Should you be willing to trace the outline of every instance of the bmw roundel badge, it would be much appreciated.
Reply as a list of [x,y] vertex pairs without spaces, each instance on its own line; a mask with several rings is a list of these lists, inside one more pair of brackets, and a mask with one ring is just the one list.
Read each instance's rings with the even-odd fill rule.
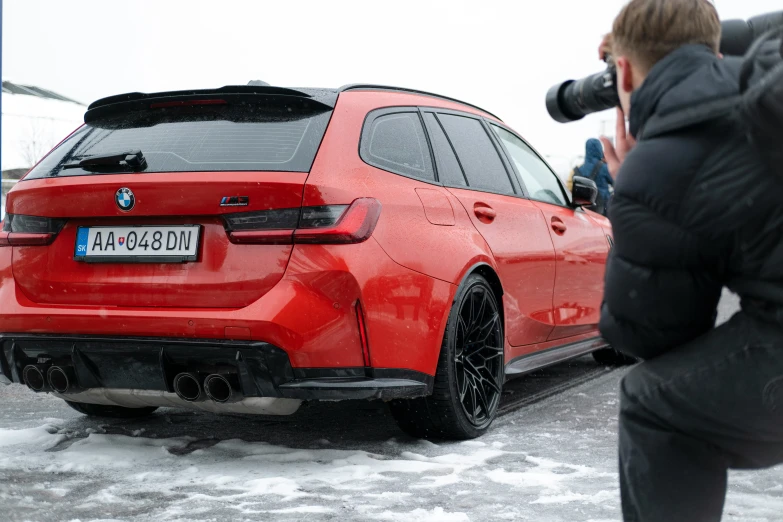
[[120,210],[126,212],[130,211],[134,208],[135,204],[135,197],[133,193],[130,189],[123,187],[118,190],[115,195],[115,201],[117,205]]

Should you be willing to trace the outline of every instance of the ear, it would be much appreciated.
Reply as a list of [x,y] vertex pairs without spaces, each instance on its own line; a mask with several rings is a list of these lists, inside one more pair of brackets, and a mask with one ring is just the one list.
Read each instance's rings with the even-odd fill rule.
[[621,56],[616,59],[618,87],[625,92],[630,93],[634,91],[633,78],[633,67],[630,61],[625,56]]

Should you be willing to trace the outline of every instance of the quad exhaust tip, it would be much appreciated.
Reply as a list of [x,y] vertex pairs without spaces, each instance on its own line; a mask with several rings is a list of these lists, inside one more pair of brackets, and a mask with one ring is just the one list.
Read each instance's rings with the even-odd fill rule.
[[184,372],[176,375],[173,382],[173,386],[176,394],[182,399],[189,402],[197,401],[201,396],[201,386],[200,381],[197,375],[192,373]]
[[232,384],[228,377],[220,374],[213,374],[208,376],[207,376],[204,382],[204,387],[207,397],[218,403],[225,403],[231,401],[235,396],[235,385]]
[[49,384],[53,391],[60,393],[66,393],[71,389],[74,379],[73,370],[69,368],[65,368],[57,366],[51,366],[47,372],[47,377]]
[[41,370],[36,365],[28,365],[23,370],[23,377],[26,384],[30,389],[36,392],[44,391],[43,390],[46,384],[46,380]]

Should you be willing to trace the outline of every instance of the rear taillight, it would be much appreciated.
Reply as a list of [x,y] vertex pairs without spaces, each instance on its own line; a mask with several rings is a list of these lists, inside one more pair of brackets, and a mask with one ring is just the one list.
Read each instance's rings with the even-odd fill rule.
[[3,223],[2,232],[0,232],[0,247],[7,246],[22,246],[47,245],[51,243],[66,223],[66,220],[61,219],[32,216],[7,214]]
[[230,240],[235,243],[246,244],[291,244],[293,232],[299,222],[300,209],[278,209],[265,211],[230,214],[223,216]]
[[354,201],[350,206],[337,216],[330,220],[324,217],[326,207],[311,207],[319,210],[312,213],[312,217],[308,218],[310,208],[303,208],[301,224],[294,234],[294,243],[320,243],[343,244],[363,242],[371,236],[380,216],[381,205],[378,200],[371,198],[362,198]]
[[361,198],[353,201],[352,205],[337,205],[306,207],[299,209],[281,209],[256,212],[229,214],[223,216],[230,239],[233,243],[248,244],[291,244],[296,243],[319,244],[346,244],[363,242],[370,237],[380,216],[381,205],[378,200],[371,198]]

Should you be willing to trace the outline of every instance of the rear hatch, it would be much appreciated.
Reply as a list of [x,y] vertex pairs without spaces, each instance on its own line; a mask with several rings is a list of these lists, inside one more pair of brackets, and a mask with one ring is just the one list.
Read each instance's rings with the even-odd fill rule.
[[121,95],[93,103],[85,115],[85,123],[38,164],[8,196],[5,240],[13,248],[13,276],[24,294],[34,302],[56,305],[203,307],[243,307],[258,299],[282,278],[293,246],[291,236],[299,221],[303,187],[327,126],[337,96],[327,91],[306,91],[250,86],[201,91]]

